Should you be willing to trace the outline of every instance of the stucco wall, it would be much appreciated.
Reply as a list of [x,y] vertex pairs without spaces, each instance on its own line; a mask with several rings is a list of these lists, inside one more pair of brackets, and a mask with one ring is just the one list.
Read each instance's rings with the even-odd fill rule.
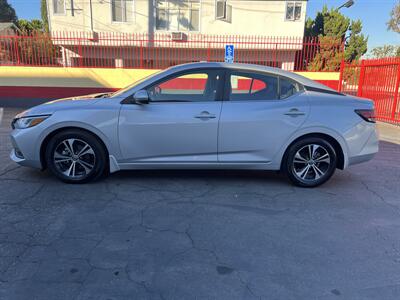
[[[239,35],[241,34],[252,35],[303,37],[304,25],[306,14],[307,1],[302,1],[302,12],[301,19],[297,21],[285,21],[286,1],[277,0],[273,1],[252,1],[228,0],[228,5],[232,8],[230,20],[224,21],[215,19],[215,0],[201,0],[200,9],[200,33],[211,34],[230,34]],[[155,31],[155,8],[152,1],[133,0],[133,21],[124,23],[112,22],[111,11],[111,1],[96,0],[92,0],[93,30],[100,32],[151,32]],[[90,31],[91,23],[89,1],[74,1],[74,16],[71,16],[70,5],[72,0],[65,0],[67,11],[63,14],[57,15],[53,14],[53,0],[47,0],[49,8],[51,31]]]

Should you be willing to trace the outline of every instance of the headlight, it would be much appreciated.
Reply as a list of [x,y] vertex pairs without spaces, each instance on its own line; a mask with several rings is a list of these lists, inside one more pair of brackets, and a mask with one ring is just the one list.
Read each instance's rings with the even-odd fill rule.
[[14,119],[12,123],[12,128],[15,129],[23,129],[35,126],[39,124],[49,117],[51,115],[41,115],[43,116],[39,116],[23,117]]

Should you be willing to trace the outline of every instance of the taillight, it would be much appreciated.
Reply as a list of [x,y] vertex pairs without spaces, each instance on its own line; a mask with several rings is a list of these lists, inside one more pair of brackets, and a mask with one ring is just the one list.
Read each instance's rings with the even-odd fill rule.
[[376,122],[376,118],[375,111],[374,109],[359,109],[354,111],[363,119],[368,122],[374,123]]

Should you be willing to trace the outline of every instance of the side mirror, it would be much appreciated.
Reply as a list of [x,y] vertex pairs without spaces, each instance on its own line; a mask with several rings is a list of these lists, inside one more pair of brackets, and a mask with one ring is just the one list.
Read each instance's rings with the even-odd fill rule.
[[135,103],[140,105],[144,104],[148,104],[149,102],[149,96],[146,90],[138,90],[133,96],[134,101]]

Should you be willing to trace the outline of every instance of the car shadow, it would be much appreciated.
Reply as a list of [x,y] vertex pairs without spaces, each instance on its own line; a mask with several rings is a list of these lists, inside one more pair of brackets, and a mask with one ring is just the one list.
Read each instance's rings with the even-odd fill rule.
[[290,184],[283,174],[277,171],[251,170],[186,170],[123,170],[112,174],[105,180],[114,180],[139,179],[143,180],[146,179],[170,179],[189,180],[193,179],[220,180],[231,180],[260,181],[269,181],[280,182]]

